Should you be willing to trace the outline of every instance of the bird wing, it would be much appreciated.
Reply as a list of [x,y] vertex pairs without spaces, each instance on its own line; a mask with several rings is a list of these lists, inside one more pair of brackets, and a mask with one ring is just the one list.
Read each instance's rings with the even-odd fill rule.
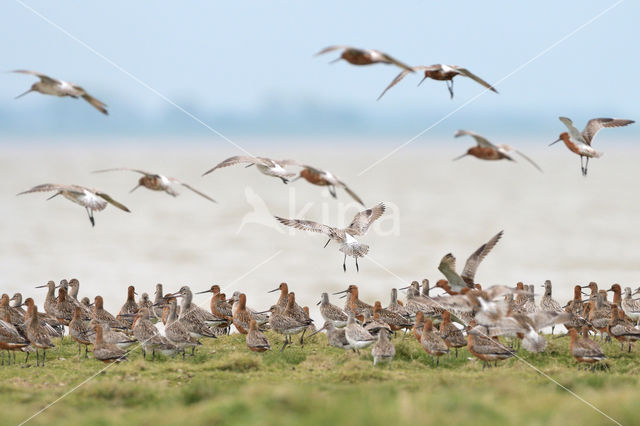
[[308,167],[302,165],[295,160],[291,159],[284,159],[286,160],[282,160],[276,161],[274,162],[282,166],[291,166]]
[[467,260],[461,276],[465,283],[473,287],[475,274],[479,265],[489,252],[490,252],[500,239],[504,231],[500,231],[486,243],[477,249]]
[[496,150],[500,150],[500,147],[492,143],[488,140],[482,136],[474,132],[465,130],[458,130],[454,135],[455,138],[467,135],[473,137],[478,145],[479,146],[492,148]]
[[35,71],[25,70],[15,70],[12,72],[37,76],[38,78],[44,82],[55,84],[60,84],[60,81],[56,79],[50,77],[44,74]]
[[383,58],[389,62],[402,68],[407,72],[409,72],[414,73],[415,71],[413,68],[385,53],[377,50],[372,50],[382,56]]
[[335,232],[335,228],[312,221],[308,220],[292,219],[288,219],[276,216],[275,217],[278,221],[284,225],[292,227],[296,229],[312,232],[317,232],[325,234],[330,236],[334,236]]
[[353,235],[365,235],[372,223],[380,217],[385,211],[385,207],[383,203],[379,203],[379,204],[369,209],[362,211],[355,215],[351,223],[345,230]]
[[598,131],[603,128],[616,127],[622,127],[634,123],[633,120],[610,118],[596,118],[588,121],[586,126],[582,133],[585,142],[590,146],[592,140],[595,136]]
[[437,269],[446,277],[451,288],[455,291],[460,291],[460,289],[468,286],[459,275],[456,271],[456,259],[451,253],[447,253],[442,259]]
[[325,48],[321,50],[314,55],[315,56],[321,55],[335,50],[346,49],[353,49],[352,47],[343,45],[333,45]]
[[575,142],[579,142],[586,143],[583,136],[573,124],[571,120],[569,118],[565,117],[559,117],[559,120],[568,128],[570,136]]
[[468,69],[460,67],[455,67],[456,70],[462,75],[472,79],[473,80],[478,83],[490,90],[496,93],[498,93],[498,91],[487,82],[482,79],[476,75],[470,72]]
[[[378,100],[391,88],[394,86],[404,78],[410,71],[406,70],[402,70],[383,91],[379,96],[377,99]],[[411,72],[415,71],[416,70],[425,70],[431,68],[431,66],[417,66],[413,67]]]
[[338,182],[343,189],[356,201],[360,204],[364,206],[365,205],[358,195],[349,188],[344,182],[340,181],[338,181]]
[[536,332],[546,327],[553,326],[566,323],[571,319],[571,314],[566,312],[546,311],[541,311],[527,315],[534,326]]
[[115,171],[130,171],[142,174],[148,176],[159,176],[159,175],[141,170],[140,169],[136,169],[124,167],[119,167],[121,168],[113,168],[96,170],[91,173],[99,173]]
[[130,211],[127,207],[113,199],[107,194],[102,192],[96,191],[95,194],[96,195],[102,198],[111,204],[120,209],[127,212],[131,212]]
[[84,192],[85,188],[75,185],[52,184],[46,183],[48,184],[43,184],[35,186],[28,190],[22,192],[16,195],[20,195],[28,193],[38,192],[61,191],[66,191],[81,194]]
[[207,195],[201,192],[190,185],[179,180],[174,178],[170,178],[170,182],[175,182],[183,186],[197,194],[215,203],[217,203],[218,202]]
[[514,149],[514,150],[517,154],[521,156],[529,162],[537,169],[541,172],[542,172],[542,169],[529,157],[518,150]]
[[256,164],[257,163],[264,164],[265,160],[260,158],[248,156],[233,156],[223,161],[204,173],[203,176],[208,174],[212,172],[217,169],[226,167],[242,163]]
[[78,88],[84,93],[80,96],[86,101],[101,112],[106,115],[108,115],[108,112],[106,108],[107,105],[95,98],[90,95],[83,89],[79,87]]

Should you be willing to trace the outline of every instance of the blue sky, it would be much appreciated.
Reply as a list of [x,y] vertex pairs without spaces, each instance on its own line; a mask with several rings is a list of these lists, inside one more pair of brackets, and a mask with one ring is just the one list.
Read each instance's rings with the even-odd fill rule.
[[[493,84],[616,2],[612,1],[466,2],[408,2],[352,1],[333,5],[292,1],[211,2],[139,1],[86,2],[27,0],[23,2],[167,97],[202,116],[213,126],[242,129],[244,116],[257,130],[275,131],[302,116],[313,122],[314,115],[324,116],[316,130],[350,114],[361,118],[363,130],[375,118],[374,127],[400,129],[405,117],[409,133],[429,124],[484,90],[469,80],[456,79],[456,98],[451,102],[443,82],[428,81],[416,89],[417,77],[406,79],[377,103],[376,97],[398,71],[390,66],[353,67],[343,62],[327,65],[337,54],[316,57],[312,55],[326,45],[343,44],[380,49],[412,65],[443,63],[463,65]],[[567,115],[580,125],[593,116],[638,117],[640,92],[637,82],[639,47],[632,42],[638,39],[637,18],[640,14],[640,3],[626,0],[498,85],[499,95],[486,93],[441,125],[442,132],[472,125],[478,131],[515,127],[530,120],[552,126],[558,133],[557,115]],[[136,133],[160,121],[199,128],[158,96],[14,0],[6,0],[0,6],[0,23],[7,35],[2,46],[1,68],[8,70],[19,68],[35,69],[82,85],[111,107],[110,126]],[[71,129],[78,120],[100,133],[105,118],[80,103],[31,95],[14,102],[13,97],[30,87],[31,77],[4,73],[0,78],[0,112],[6,117],[0,124],[13,130],[40,117],[33,129],[44,131]]]

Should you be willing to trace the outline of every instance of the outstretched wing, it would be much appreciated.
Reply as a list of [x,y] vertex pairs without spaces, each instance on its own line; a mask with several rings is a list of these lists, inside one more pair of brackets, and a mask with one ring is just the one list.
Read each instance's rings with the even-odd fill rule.
[[49,83],[56,84],[60,84],[60,81],[56,79],[50,77],[44,74],[38,72],[27,70],[15,70],[12,72],[26,74],[35,76],[37,77],[44,82]]
[[454,135],[455,138],[460,137],[466,135],[473,137],[478,145],[482,147],[488,147],[497,150],[501,149],[482,136],[474,132],[465,130],[458,130]]
[[46,183],[48,184],[43,184],[35,186],[28,190],[21,192],[16,195],[20,195],[28,193],[39,192],[62,191],[66,191],[81,194],[83,193],[85,188],[79,186],[73,185],[52,184]]
[[559,117],[559,119],[567,128],[569,132],[571,139],[572,139],[576,142],[581,142],[586,143],[583,136],[573,124],[571,120],[569,118],[565,117]]
[[407,72],[409,72],[414,73],[415,71],[413,68],[396,59],[389,55],[383,52],[377,51],[379,50],[373,50],[377,53],[390,63],[391,63],[402,68]]
[[246,156],[233,156],[221,162],[211,169],[202,174],[203,176],[209,174],[217,169],[226,167],[242,163],[257,164],[255,163],[263,164],[264,160],[256,157]]
[[626,119],[606,118],[596,118],[588,121],[587,125],[582,133],[584,140],[590,146],[592,140],[598,131],[603,128],[616,127],[620,127],[628,125],[634,123],[634,121]]
[[417,70],[425,70],[431,67],[432,66],[416,66],[412,68],[412,71],[405,70],[401,71],[383,91],[379,96],[377,99],[378,100],[391,88],[401,81],[409,72],[413,72]]
[[517,154],[521,156],[529,162],[537,169],[541,172],[542,172],[542,169],[529,157],[524,154],[518,150],[514,150]]
[[456,70],[462,75],[472,79],[473,80],[478,83],[490,90],[496,93],[498,93],[498,91],[487,82],[482,79],[476,75],[470,72],[468,69],[460,67],[456,67]]
[[88,94],[85,90],[80,87],[77,88],[83,92],[82,97],[82,98],[105,115],[108,115],[108,112],[106,108],[107,105],[95,98]]
[[344,49],[352,49],[352,47],[343,45],[332,45],[334,46],[329,46],[316,53],[314,56],[316,56],[324,54],[332,51]]
[[170,181],[173,182],[177,183],[185,187],[195,193],[215,203],[217,203],[217,201],[188,184],[178,180],[174,178],[171,178]]
[[102,198],[111,204],[120,209],[127,212],[131,212],[130,211],[127,207],[122,204],[111,198],[108,194],[100,192],[95,192],[96,195]]
[[500,239],[503,234],[503,231],[501,231],[493,237],[486,243],[480,247],[468,258],[461,276],[465,283],[470,286],[473,286],[475,273],[479,265],[489,252],[490,252]]
[[365,235],[372,223],[380,217],[385,211],[385,207],[383,203],[379,203],[379,204],[372,208],[362,211],[355,215],[352,221],[349,226],[345,229],[349,234],[354,235]]
[[312,221],[308,220],[292,219],[288,219],[276,216],[274,217],[281,223],[287,226],[293,227],[293,228],[310,232],[316,232],[325,234],[332,237],[335,233],[335,228]]
[[360,204],[364,206],[365,205],[358,195],[349,188],[344,182],[340,181],[338,181],[339,183],[346,192],[356,201]]
[[459,291],[463,288],[468,286],[459,275],[456,271],[456,259],[451,253],[447,253],[442,259],[438,267],[438,269],[447,279],[449,286],[455,291]]
[[130,171],[134,172],[148,176],[159,176],[156,174],[144,171],[143,170],[124,167],[119,167],[121,168],[113,168],[96,170],[91,173],[101,173],[115,171]]

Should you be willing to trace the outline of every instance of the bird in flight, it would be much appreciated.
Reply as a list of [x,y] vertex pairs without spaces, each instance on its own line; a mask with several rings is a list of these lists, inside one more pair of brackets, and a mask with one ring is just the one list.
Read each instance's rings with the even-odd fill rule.
[[144,175],[138,179],[138,183],[130,192],[135,191],[138,187],[142,186],[154,191],[163,191],[172,196],[175,197],[179,195],[172,186],[176,184],[181,185],[208,200],[215,202],[217,202],[207,195],[197,190],[190,185],[172,177],[167,177],[163,175],[151,173],[137,169],[122,167],[124,168],[113,168],[94,171],[94,173],[98,173],[116,171],[131,171]]
[[343,188],[355,201],[364,206],[363,201],[343,182],[331,172],[306,165],[300,165],[302,169],[299,174],[292,182],[302,178],[314,185],[323,186],[328,186],[329,191],[333,198],[337,198],[336,187]]
[[341,56],[330,62],[333,63],[343,59],[353,65],[369,65],[379,63],[392,64],[404,69],[404,72],[414,72],[414,70],[409,66],[397,60],[386,53],[373,49],[363,49],[347,46],[337,45],[327,47],[318,52],[315,56],[321,55],[330,52],[337,50],[343,50]]
[[[447,87],[452,99],[454,95],[453,88],[453,78],[459,75],[470,78],[493,92],[498,93],[497,90],[485,81],[465,68],[459,66],[453,65],[435,64],[437,65],[423,66],[414,66],[411,72],[418,71],[424,71],[424,77],[417,86],[421,85],[424,80],[428,78],[440,81],[446,81]],[[409,71],[405,70],[398,74],[395,78],[384,90],[378,98],[378,100],[391,88],[403,79],[407,75]]]
[[255,165],[258,169],[263,174],[281,179],[286,185],[289,181],[289,178],[295,176],[296,174],[285,169],[285,166],[290,165],[296,165],[297,163],[291,160],[282,160],[278,161],[263,157],[239,156],[233,156],[223,161],[204,173],[203,176],[209,174],[217,169],[244,163],[249,165],[245,166],[248,167]]
[[108,194],[94,189],[90,189],[82,186],[76,185],[48,184],[49,183],[35,186],[28,190],[22,192],[16,195],[37,192],[46,192],[55,191],[57,192],[46,200],[49,200],[59,195],[62,195],[69,200],[84,207],[88,213],[91,224],[95,227],[94,211],[101,211],[105,209],[108,203],[126,212],[131,212],[127,207],[111,198]]
[[454,136],[459,137],[467,135],[472,137],[476,140],[477,145],[468,149],[466,153],[453,159],[455,161],[469,155],[485,160],[497,160],[506,159],[511,161],[515,161],[510,153],[514,152],[521,156],[533,165],[537,169],[542,172],[542,170],[534,161],[524,154],[509,145],[503,144],[495,145],[482,136],[473,132],[465,130],[458,130]]
[[275,216],[278,221],[283,224],[301,230],[325,234],[329,239],[324,247],[326,247],[332,240],[340,244],[339,251],[344,252],[343,269],[346,273],[346,256],[354,257],[357,271],[359,271],[358,258],[366,256],[369,250],[369,246],[359,242],[355,237],[365,235],[373,222],[377,220],[385,211],[384,203],[380,203],[372,208],[362,211],[355,215],[351,223],[345,228],[338,228],[325,225],[309,220],[293,219],[288,219]]
[[[587,176],[588,163],[590,158],[598,158],[604,154],[591,147],[591,143],[597,132],[603,128],[626,126],[635,122],[633,120],[610,118],[595,118],[588,121],[586,126],[582,132],[579,132],[570,119],[565,117],[559,117],[559,119],[570,131],[561,133],[558,139],[550,144],[550,146],[562,140],[570,151],[580,156],[581,162],[581,170],[583,176]],[[586,163],[585,165],[583,159],[586,156]]]
[[30,89],[15,98],[15,100],[31,92],[38,92],[47,95],[51,95],[61,97],[69,96],[75,99],[81,97],[90,104],[104,114],[109,115],[105,104],[87,93],[83,88],[73,83],[55,79],[38,72],[26,70],[16,70],[12,72],[32,75],[37,77],[41,80],[32,85]]
[[450,253],[446,254],[442,259],[438,268],[448,280],[448,286],[453,294],[459,293],[464,287],[474,288],[474,279],[476,271],[479,265],[486,256],[493,248],[503,235],[503,231],[500,231],[487,242],[478,248],[467,260],[463,271],[460,276],[456,271],[456,258]]

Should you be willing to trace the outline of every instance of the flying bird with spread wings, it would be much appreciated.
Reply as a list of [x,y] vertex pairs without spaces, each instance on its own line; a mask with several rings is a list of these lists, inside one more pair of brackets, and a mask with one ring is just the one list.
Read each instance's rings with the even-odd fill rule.
[[280,223],[293,228],[310,232],[316,232],[324,234],[329,237],[325,247],[333,240],[340,245],[339,251],[344,252],[343,269],[346,273],[346,260],[347,256],[354,257],[357,271],[359,271],[358,258],[366,256],[369,250],[369,246],[359,242],[355,237],[365,235],[374,221],[380,218],[385,211],[385,206],[382,202],[372,208],[362,211],[355,215],[351,223],[345,228],[338,228],[329,226],[308,220],[292,219],[288,219],[276,216],[276,218]]
[[138,184],[129,192],[131,193],[141,186],[154,191],[163,191],[172,196],[175,197],[180,194],[172,187],[176,184],[181,185],[206,199],[215,203],[216,201],[207,195],[197,190],[190,185],[174,178],[152,173],[137,169],[122,167],[124,168],[113,168],[94,171],[94,173],[99,173],[115,171],[131,171],[144,175],[138,179]]
[[37,77],[41,80],[32,85],[30,89],[15,98],[15,100],[31,92],[38,92],[42,94],[63,97],[69,96],[75,99],[81,97],[95,108],[104,114],[108,115],[106,104],[91,96],[81,87],[73,83],[52,78],[44,74],[38,72],[26,70],[16,70],[12,72],[32,75]]
[[477,145],[471,148],[464,154],[455,158],[454,161],[458,160],[468,155],[470,155],[483,160],[498,160],[505,159],[516,162],[510,154],[513,152],[521,156],[534,166],[538,171],[543,171],[531,158],[507,144],[494,144],[479,134],[465,130],[459,130],[454,134],[455,138],[467,135],[473,137],[476,141]]
[[[590,158],[598,158],[604,154],[591,147],[591,142],[599,130],[603,128],[618,127],[628,126],[636,121],[626,119],[606,118],[597,118],[589,120],[583,131],[579,132],[570,119],[565,117],[559,117],[559,119],[570,131],[561,133],[558,139],[550,144],[550,146],[562,140],[567,148],[572,152],[580,156],[581,162],[581,170],[583,176],[587,176],[588,163]],[[586,164],[583,163],[583,157],[586,157]]]
[[493,248],[503,235],[503,231],[500,231],[486,243],[479,247],[466,261],[462,274],[459,275],[456,271],[456,258],[450,253],[446,254],[442,259],[437,269],[445,276],[448,281],[448,288],[442,287],[450,294],[458,294],[464,287],[474,288],[474,279],[476,271],[479,265],[486,256]]
[[[429,78],[440,81],[446,81],[446,82],[452,100],[454,95],[453,88],[454,77],[459,76],[468,77],[486,88],[498,94],[497,90],[488,83],[476,75],[472,73],[466,68],[454,65],[436,64],[437,65],[423,66],[414,66],[411,72],[418,71],[424,71],[424,78],[419,82],[418,87],[425,79]],[[384,90],[378,98],[378,100],[391,88],[403,79],[410,71],[404,70],[395,77],[395,78]]]
[[247,164],[246,168],[255,165],[260,172],[265,175],[275,177],[281,179],[286,184],[288,183],[290,178],[297,174],[289,171],[284,168],[288,165],[296,165],[297,163],[291,160],[274,160],[263,157],[241,156],[233,156],[223,161],[204,173],[203,176],[208,174],[218,169],[239,164]]
[[343,50],[341,56],[330,62],[333,63],[343,59],[353,65],[368,65],[380,63],[388,64],[392,64],[404,69],[406,73],[410,72],[414,72],[413,68],[399,61],[387,54],[378,50],[372,49],[362,49],[349,46],[339,45],[326,47],[314,55],[316,56],[337,50]]
[[22,192],[16,195],[37,192],[46,192],[55,191],[57,192],[46,200],[49,200],[59,195],[62,195],[69,200],[84,207],[88,213],[91,224],[95,227],[94,211],[101,211],[105,209],[108,203],[126,212],[131,212],[127,207],[113,199],[107,194],[98,190],[92,189],[77,185],[47,184],[41,184]]
[[332,197],[337,199],[336,188],[337,187],[344,189],[355,201],[364,206],[363,202],[358,195],[354,192],[343,182],[331,172],[306,165],[300,165],[302,169],[296,178],[291,181],[293,182],[301,178],[314,185],[323,186],[327,186]]

